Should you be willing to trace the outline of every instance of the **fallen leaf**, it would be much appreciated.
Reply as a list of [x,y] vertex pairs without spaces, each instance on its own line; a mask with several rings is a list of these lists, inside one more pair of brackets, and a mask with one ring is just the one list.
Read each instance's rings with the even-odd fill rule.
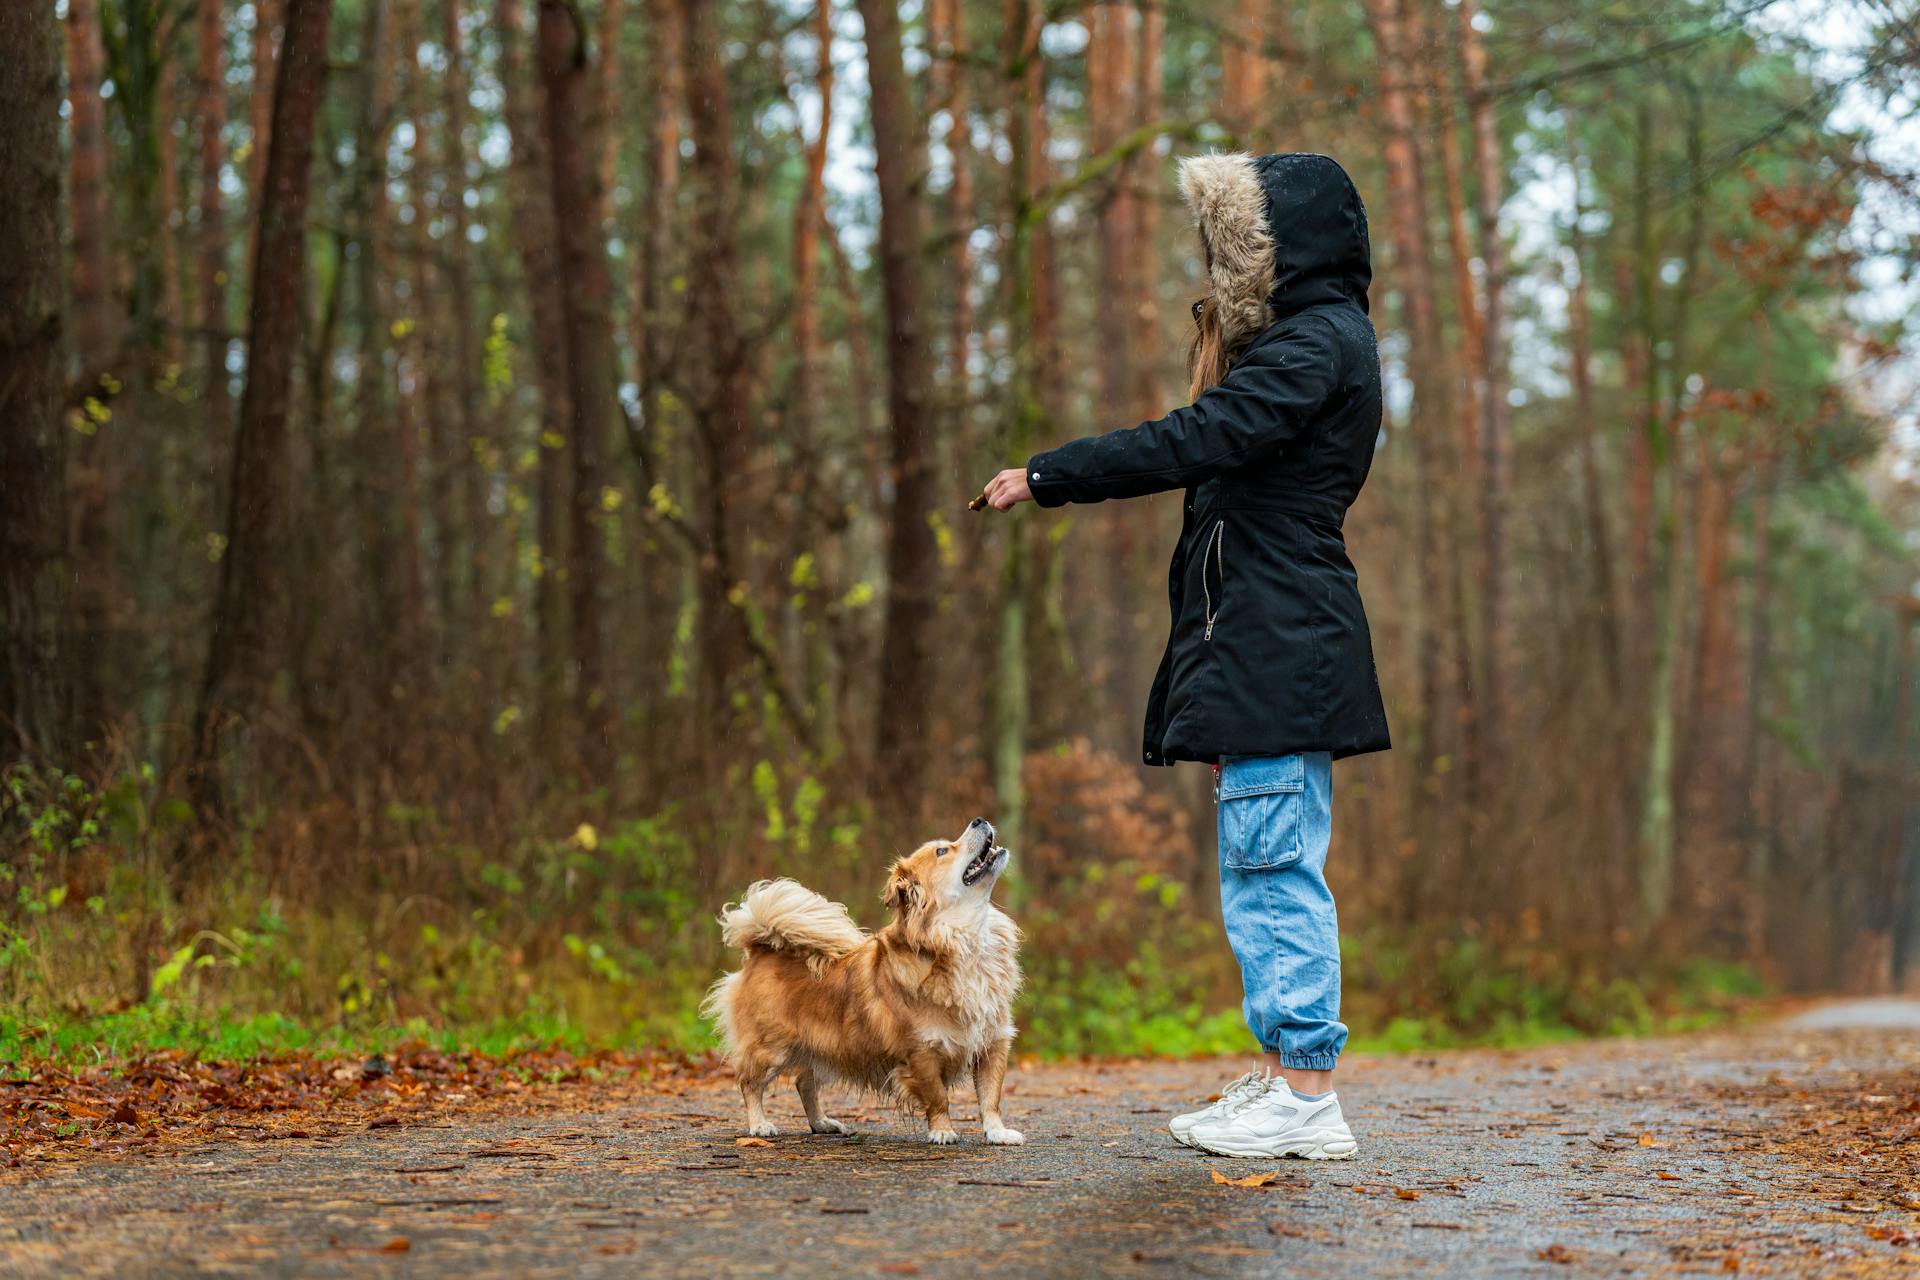
[[740,1147],[770,1147],[774,1145],[771,1140],[760,1137],[740,1137],[735,1139],[735,1146]]
[[1644,1133],[1638,1136],[1638,1145],[1642,1147],[1658,1147],[1660,1145],[1650,1133]]
[[1234,1186],[1246,1188],[1258,1188],[1268,1186],[1277,1182],[1281,1175],[1276,1171],[1265,1171],[1252,1174],[1239,1178],[1230,1178],[1216,1170],[1211,1170],[1213,1184]]
[[1540,1260],[1564,1265],[1573,1263],[1576,1259],[1575,1253],[1566,1247],[1556,1243],[1538,1251],[1536,1255]]
[[1664,1170],[1656,1170],[1655,1175],[1658,1180],[1673,1181],[1682,1180],[1680,1176]]
[[1394,1192],[1397,1198],[1408,1201],[1414,1201],[1421,1199],[1421,1193],[1418,1189],[1400,1188],[1395,1188]]
[[381,1247],[379,1252],[388,1253],[402,1253],[410,1251],[410,1240],[405,1237],[395,1237]]
[[398,1126],[401,1122],[399,1118],[394,1116],[382,1116],[374,1119],[368,1123],[368,1129],[378,1129]]

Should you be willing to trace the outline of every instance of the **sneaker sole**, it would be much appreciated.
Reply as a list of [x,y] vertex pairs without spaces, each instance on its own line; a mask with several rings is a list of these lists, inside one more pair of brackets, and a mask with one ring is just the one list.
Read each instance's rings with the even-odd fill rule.
[[1184,1133],[1168,1125],[1168,1131],[1177,1143],[1189,1147],[1195,1147],[1189,1132]]
[[1202,1141],[1197,1138],[1189,1139],[1186,1145],[1217,1155],[1232,1158],[1264,1158],[1275,1159],[1293,1157],[1314,1160],[1351,1160],[1357,1154],[1357,1143],[1350,1134],[1331,1133],[1323,1136],[1296,1136],[1280,1142],[1236,1144],[1230,1141]]

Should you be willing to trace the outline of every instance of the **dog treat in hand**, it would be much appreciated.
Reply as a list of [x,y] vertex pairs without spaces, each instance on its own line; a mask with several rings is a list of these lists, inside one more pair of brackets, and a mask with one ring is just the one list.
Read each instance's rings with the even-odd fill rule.
[[988,504],[988,500],[987,496],[984,492],[969,502],[967,509],[971,512],[976,512],[985,508]]

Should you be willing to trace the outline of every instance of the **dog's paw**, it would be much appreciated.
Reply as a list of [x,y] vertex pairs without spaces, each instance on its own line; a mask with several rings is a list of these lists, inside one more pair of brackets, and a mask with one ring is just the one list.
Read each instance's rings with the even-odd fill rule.
[[762,1122],[748,1126],[748,1135],[755,1137],[771,1137],[778,1136],[780,1130],[770,1122]]
[[1003,1127],[985,1129],[985,1139],[989,1144],[1000,1145],[1020,1145],[1024,1143],[1024,1135],[1020,1131]]
[[928,1135],[928,1142],[937,1145],[948,1145],[957,1144],[961,1139],[957,1131],[949,1128],[931,1130]]
[[851,1132],[844,1123],[829,1117],[823,1117],[817,1121],[810,1123],[810,1129],[817,1134],[846,1134]]

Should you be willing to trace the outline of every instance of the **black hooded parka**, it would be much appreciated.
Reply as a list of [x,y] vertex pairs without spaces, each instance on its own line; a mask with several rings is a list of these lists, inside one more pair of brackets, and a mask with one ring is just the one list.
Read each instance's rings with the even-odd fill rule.
[[1222,383],[1159,420],[1070,443],[1032,457],[1027,466],[1030,491],[1041,506],[1096,502],[1185,488],[1184,523],[1168,576],[1172,631],[1147,703],[1143,755],[1147,764],[1323,751],[1339,757],[1386,749],[1391,745],[1357,575],[1344,544],[1342,522],[1368,475],[1381,422],[1382,392],[1375,333],[1367,316],[1370,258],[1365,207],[1346,172],[1324,155],[1208,155],[1183,162],[1181,182],[1206,249],[1212,290],[1222,316],[1230,367]]

